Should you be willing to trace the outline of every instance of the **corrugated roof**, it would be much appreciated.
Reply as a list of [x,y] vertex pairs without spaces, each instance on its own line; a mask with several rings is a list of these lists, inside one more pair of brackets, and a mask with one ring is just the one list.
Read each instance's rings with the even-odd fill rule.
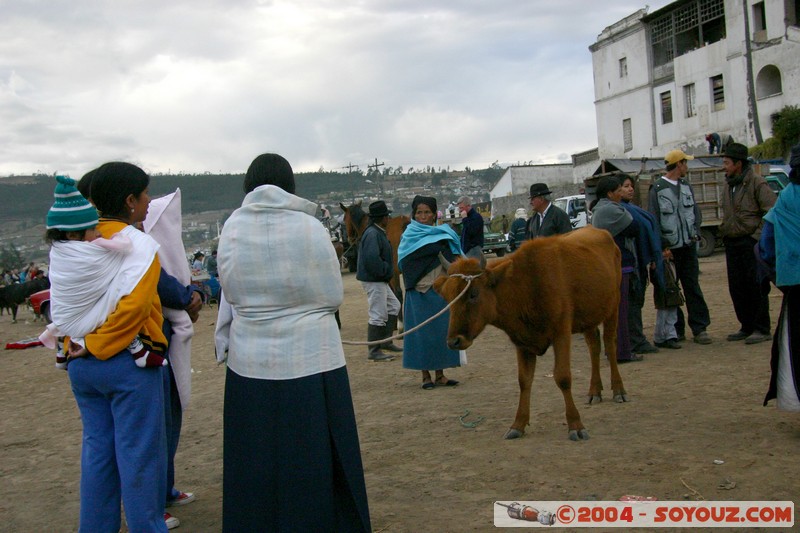
[[[637,174],[640,173],[651,173],[665,170],[663,160],[657,159],[633,160],[635,159],[605,159],[598,167],[592,175],[613,172],[620,172]],[[703,157],[687,161],[690,169],[718,168],[722,167],[722,157]],[[603,170],[604,166],[605,162],[605,170]]]

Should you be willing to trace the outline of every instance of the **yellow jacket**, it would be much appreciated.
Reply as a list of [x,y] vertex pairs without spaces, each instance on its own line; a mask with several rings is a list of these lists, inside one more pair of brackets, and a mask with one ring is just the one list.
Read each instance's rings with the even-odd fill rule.
[[[166,351],[167,342],[162,330],[163,319],[157,289],[161,269],[157,254],[147,271],[132,292],[120,300],[116,308],[108,317],[105,323],[92,333],[85,336],[85,344],[88,351],[98,359],[105,360],[114,356],[127,347],[137,334],[145,346],[162,354]],[[126,223],[102,218],[96,228],[104,238],[109,238],[126,227]]]

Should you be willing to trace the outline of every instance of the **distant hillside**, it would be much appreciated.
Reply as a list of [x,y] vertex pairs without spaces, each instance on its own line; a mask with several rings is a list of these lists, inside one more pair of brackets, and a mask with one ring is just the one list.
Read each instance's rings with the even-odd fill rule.
[[[239,207],[244,196],[243,187],[244,174],[227,174],[223,175],[203,174],[201,175],[152,175],[149,190],[151,197],[163,196],[180,187],[182,194],[183,213],[196,213],[215,210],[232,210]],[[34,176],[0,178],[0,196],[3,202],[3,208],[0,212],[0,222],[43,217],[53,203],[54,177],[40,175]],[[314,199],[319,195],[335,191],[350,191],[363,185],[364,177],[358,173],[342,174],[331,172],[318,172],[296,174],[297,195],[305,198]]]
[[[232,210],[239,207],[244,196],[243,187],[244,174],[202,174],[198,175],[152,175],[149,190],[151,197],[162,196],[180,188],[182,192],[182,204],[184,215],[219,210]],[[422,181],[436,185],[459,175],[468,175],[479,180],[489,189],[502,174],[503,169],[494,167],[481,170],[468,169],[464,172],[418,172],[409,174],[387,175],[380,178],[358,172],[346,174],[335,172],[296,173],[297,195],[314,201],[331,193],[354,193],[358,195],[364,192],[365,185],[381,179],[388,184],[392,180],[395,184],[412,181]],[[47,175],[0,177],[0,198],[4,204],[0,214],[0,223],[11,221],[42,220],[53,201],[54,177]]]

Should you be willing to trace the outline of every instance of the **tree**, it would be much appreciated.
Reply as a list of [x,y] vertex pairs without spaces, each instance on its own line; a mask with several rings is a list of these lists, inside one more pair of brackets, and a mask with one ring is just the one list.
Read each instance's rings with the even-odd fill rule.
[[800,141],[800,108],[797,106],[785,106],[779,113],[773,124],[773,136],[777,138],[781,145],[783,155],[788,154],[793,146]]
[[797,106],[787,106],[773,116],[773,126],[772,130],[773,136],[762,143],[751,148],[750,152],[753,157],[758,160],[775,159],[786,158],[792,147],[800,141],[800,108]]

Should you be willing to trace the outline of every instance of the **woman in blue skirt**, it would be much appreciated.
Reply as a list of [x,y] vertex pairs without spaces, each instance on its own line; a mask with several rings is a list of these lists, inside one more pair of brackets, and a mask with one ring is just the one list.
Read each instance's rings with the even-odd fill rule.
[[[459,237],[449,225],[436,226],[437,204],[435,198],[417,195],[412,202],[412,221],[403,234],[398,250],[398,261],[405,285],[404,328],[409,330],[432,317],[446,306],[446,301],[432,289],[433,281],[444,272],[439,259],[440,252],[449,262],[462,253]],[[448,348],[446,342],[449,319],[449,311],[422,328],[404,337],[403,354],[403,368],[422,371],[422,388],[428,390],[438,385],[451,386],[457,385],[458,381],[447,378],[443,370],[460,366],[460,352]],[[431,375],[430,370],[435,370],[435,379]]]
[[224,225],[218,249],[218,271],[222,287],[216,335],[218,357],[227,361],[224,407],[223,466],[223,531],[232,533],[277,531],[364,532],[371,530],[361,456],[348,376],[339,331],[334,315],[343,300],[343,287],[338,260],[327,231],[314,216],[318,205],[295,195],[295,182],[290,164],[278,154],[261,154],[250,164],[244,181],[245,199]]

